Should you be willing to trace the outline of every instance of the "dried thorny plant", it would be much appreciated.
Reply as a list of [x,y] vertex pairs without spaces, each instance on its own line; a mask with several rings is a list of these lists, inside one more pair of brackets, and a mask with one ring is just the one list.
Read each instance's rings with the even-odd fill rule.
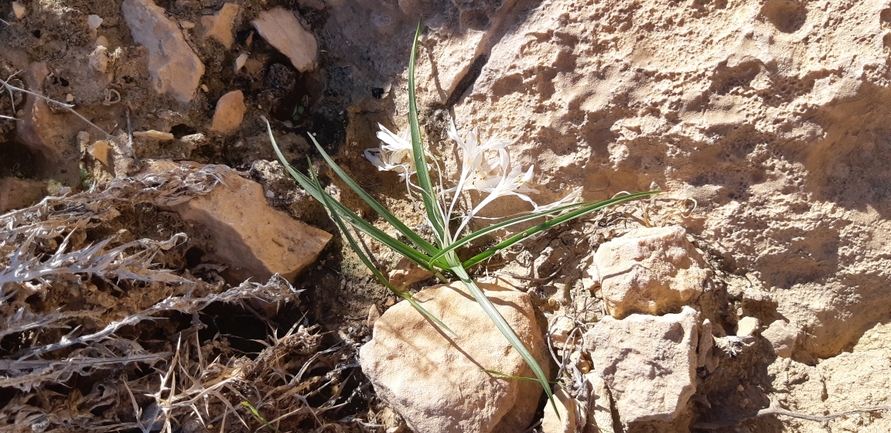
[[299,323],[282,335],[268,318],[252,313],[269,327],[269,336],[259,341],[266,348],[255,354],[239,351],[238,337],[214,332],[207,322],[211,305],[236,305],[251,313],[256,305],[297,305],[299,292],[277,275],[265,283],[245,282],[235,286],[207,282],[180,268],[165,268],[165,255],[183,255],[189,241],[183,232],[156,239],[138,238],[125,230],[107,234],[118,218],[140,206],[171,206],[204,194],[227,182],[218,165],[200,167],[179,166],[169,170],[113,179],[106,187],[63,197],[48,197],[34,206],[0,215],[0,406],[0,431],[20,432],[203,431],[253,431],[262,426],[243,402],[260,412],[270,425],[281,431],[327,430],[333,423],[339,431],[360,431],[364,428],[353,419],[337,422],[338,410],[351,401],[354,391],[344,385],[355,371],[355,347],[344,344],[323,350],[319,329]]

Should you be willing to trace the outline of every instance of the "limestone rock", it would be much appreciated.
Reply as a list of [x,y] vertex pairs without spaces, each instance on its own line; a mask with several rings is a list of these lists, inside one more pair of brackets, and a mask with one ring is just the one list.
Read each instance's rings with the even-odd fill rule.
[[[891,352],[886,348],[857,352],[847,352],[819,362],[815,367],[784,358],[777,358],[768,368],[768,374],[776,377],[781,390],[770,397],[782,407],[794,412],[819,416],[859,409],[891,406],[891,388],[887,387],[891,380]],[[825,427],[815,422],[791,419],[783,423],[787,431],[807,433],[837,432],[891,432],[891,419],[885,416],[869,415],[862,413],[834,418]],[[872,412],[877,415],[885,412]]]
[[585,382],[590,390],[587,401],[587,418],[584,433],[596,433],[618,431],[618,429],[614,429],[613,409],[609,394],[610,392],[603,378],[595,372],[585,374]]
[[[532,371],[497,329],[461,283],[431,287],[418,293],[415,298],[422,306],[449,326],[458,335],[453,338],[436,328],[407,302],[400,302],[385,312],[374,324],[373,339],[362,347],[360,354],[362,369],[374,385],[379,396],[403,417],[414,431],[427,433],[446,432],[519,432],[528,427],[537,408],[541,390],[539,383],[528,381],[515,381],[489,375],[483,369],[495,370],[505,374],[532,377]],[[548,359],[529,295],[490,284],[480,284],[496,307],[525,343],[547,373]]]
[[[211,233],[216,250],[207,254],[211,257],[230,266],[227,276],[236,281],[242,281],[249,278],[264,281],[275,272],[290,280],[315,260],[332,236],[326,232],[293,219],[288,215],[272,208],[267,204],[262,188],[258,183],[242,177],[229,167],[217,166],[217,172],[223,183],[214,188],[210,193],[167,207],[179,214],[182,219],[192,224],[199,224]],[[160,163],[151,170],[167,169],[170,163],[165,164]]]
[[767,327],[761,334],[761,335],[770,342],[776,355],[780,357],[787,358],[791,356],[794,350],[796,342],[798,338],[798,330],[792,325],[782,320],[776,320]]
[[313,34],[304,28],[293,12],[279,7],[263,12],[252,23],[262,37],[280,52],[288,57],[295,68],[301,72],[311,71],[316,67],[318,52],[317,42]]
[[760,324],[758,319],[754,317],[747,316],[740,319],[737,325],[737,329],[736,336],[747,337],[754,336],[758,330]]
[[606,316],[585,335],[595,373],[603,378],[615,402],[615,408],[624,424],[636,422],[656,421],[671,422],[680,414],[695,391],[697,357],[696,346],[699,340],[699,314],[690,307],[684,307],[681,313],[656,316],[633,314],[622,320]]
[[43,183],[39,181],[33,180],[21,179],[13,177],[0,178],[0,215],[8,211],[29,206],[39,201],[45,195]]
[[541,429],[543,433],[576,433],[580,431],[580,427],[584,427],[586,415],[579,402],[575,399],[562,387],[558,387],[554,392],[554,400],[559,412],[559,418],[549,401],[545,406]]
[[214,39],[229,50],[234,42],[233,28],[236,17],[240,9],[238,5],[233,3],[226,3],[214,16],[205,16],[201,18],[201,23],[205,30],[204,37]]
[[164,15],[164,9],[158,6],[151,0],[124,0],[122,4],[122,12],[135,42],[146,47],[149,54],[148,66],[155,90],[162,94],[168,94],[178,101],[184,103],[191,102],[205,69],[202,62],[186,42],[178,26]]
[[246,108],[244,101],[244,96],[241,90],[236,90],[227,93],[218,100],[212,122],[211,130],[217,132],[228,134],[236,130],[240,125],[243,119]]
[[633,230],[624,236],[602,244],[594,254],[594,265],[599,276],[604,299],[612,316],[619,319],[633,313],[660,314],[682,305],[702,292],[703,285],[710,274],[701,256],[687,239],[684,228],[676,226]]

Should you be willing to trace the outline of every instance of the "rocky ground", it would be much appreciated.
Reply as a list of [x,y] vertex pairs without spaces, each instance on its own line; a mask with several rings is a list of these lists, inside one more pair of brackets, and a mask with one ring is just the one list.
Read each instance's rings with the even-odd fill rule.
[[[891,173],[884,168],[891,157],[891,68],[891,5],[886,1],[770,0],[460,1],[384,0],[22,0],[0,3],[0,291],[0,431],[75,431],[544,431],[885,432],[891,407],[891,283]],[[457,151],[445,133],[452,119],[463,137],[476,127],[482,140],[496,135],[511,142],[512,163],[534,168],[535,202],[550,203],[580,186],[584,200],[602,200],[624,191],[662,190],[663,194],[567,224],[501,254],[474,271],[555,379],[559,418],[539,395],[539,387],[485,373],[488,368],[522,376],[530,374],[457,287],[433,287],[424,279],[408,287],[457,329],[454,339],[437,331],[378,284],[351,252],[322,207],[295,186],[273,154],[264,116],[289,161],[303,171],[312,163],[330,193],[380,226],[372,211],[328,171],[305,134],[312,133],[350,174],[414,228],[425,224],[397,175],[375,169],[362,152],[378,145],[378,123],[398,132],[407,129],[407,65],[417,21],[424,21],[417,65],[419,115],[432,151],[441,155],[445,177],[455,174]],[[410,274],[394,254],[370,242],[367,248],[386,272]],[[529,209],[525,201],[505,197],[486,210],[494,218]]]

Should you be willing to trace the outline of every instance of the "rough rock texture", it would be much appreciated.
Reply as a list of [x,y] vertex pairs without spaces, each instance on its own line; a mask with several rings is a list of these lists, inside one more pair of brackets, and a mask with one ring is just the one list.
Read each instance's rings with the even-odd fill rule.
[[[557,412],[554,410],[554,406],[549,403],[545,405],[544,414],[541,427],[543,433],[577,433],[584,427],[586,420],[586,413],[582,408],[580,403],[575,399],[563,388],[559,387],[554,392],[554,396]],[[557,411],[559,412],[558,418]]]
[[634,313],[660,314],[680,307],[702,292],[704,284],[710,274],[701,256],[687,239],[685,229],[676,226],[672,227],[639,229],[601,245],[595,253],[593,262],[599,276],[604,299],[613,317],[622,318]]
[[211,16],[205,16],[201,18],[201,23],[205,29],[204,37],[214,39],[228,49],[233,45],[234,39],[233,24],[240,9],[238,5],[233,3],[225,3],[217,13]]
[[124,0],[122,4],[122,12],[135,42],[146,47],[149,53],[149,70],[152,76],[154,89],[160,94],[168,94],[178,101],[184,103],[191,101],[204,73],[204,65],[185,40],[178,26],[164,15],[165,10],[157,5],[151,0]]
[[[772,396],[780,405],[790,411],[820,416],[860,409],[891,406],[891,389],[887,386],[891,378],[891,352],[886,348],[845,353],[822,361],[817,366],[809,366],[784,358],[778,358],[769,368],[769,372],[778,375],[785,390]],[[891,420],[881,411],[847,415],[829,421],[829,428],[834,432],[880,432],[891,431]],[[827,432],[819,423],[792,419],[787,425],[788,431],[807,433]]]
[[262,37],[279,51],[290,59],[293,66],[300,72],[306,72],[315,69],[318,55],[318,45],[314,35],[305,29],[292,11],[278,7],[271,10],[262,12],[252,23]]
[[8,177],[4,178],[0,178],[0,214],[5,213],[11,210],[29,206],[39,201],[45,195],[43,183],[38,181]]
[[699,314],[690,307],[685,307],[681,313],[658,316],[635,314],[620,320],[607,316],[590,330],[585,336],[594,371],[603,378],[615,402],[615,409],[624,424],[651,421],[670,422],[678,416],[696,389],[697,345],[699,341]]
[[[414,296],[422,306],[449,326],[458,335],[450,339],[406,302],[397,303],[375,321],[372,340],[361,348],[360,355],[361,368],[374,385],[379,396],[403,417],[413,430],[419,432],[519,432],[528,427],[538,406],[541,389],[537,382],[508,380],[486,374],[483,369],[495,370],[505,374],[532,377],[531,370],[491,322],[460,282],[428,288]],[[508,290],[492,284],[480,284],[500,312],[547,371],[548,359],[529,296],[524,293]]]
[[769,341],[774,352],[777,356],[787,358],[791,356],[794,350],[795,344],[798,337],[798,330],[793,325],[781,320],[776,320],[767,327],[760,335]]
[[[266,202],[262,187],[258,183],[244,178],[228,167],[218,167],[222,183],[206,195],[193,198],[186,202],[169,206],[185,221],[205,227],[211,235],[217,251],[207,252],[210,258],[231,265],[226,274],[232,281],[242,281],[249,278],[264,280],[277,273],[290,280],[307,266],[314,262],[331,237],[327,232],[308,226],[269,206]],[[152,171],[169,169],[172,163],[160,162],[150,167]]]
[[[332,22],[343,29],[343,41],[328,50],[348,58],[368,57],[368,62],[355,61],[364,83],[393,83],[397,120],[405,111],[405,82],[404,73],[410,35],[420,15],[428,28],[418,64],[420,107],[451,106],[460,131],[478,127],[515,142],[517,164],[536,164],[536,180],[544,198],[555,197],[584,184],[586,199],[604,198],[623,190],[644,190],[656,185],[670,192],[665,197],[694,198],[699,206],[682,224],[716,251],[733,271],[751,274],[754,284],[775,297],[777,313],[805,329],[797,350],[809,356],[833,357],[887,313],[891,244],[882,241],[891,229],[891,177],[882,162],[891,158],[887,118],[891,70],[887,62],[891,13],[882,1],[652,1],[579,2],[570,0],[447,3],[412,1],[379,7],[367,0],[332,8]],[[372,127],[356,142],[375,142]],[[379,44],[380,37],[393,38],[393,44]]]
[[237,90],[226,93],[218,100],[212,121],[211,131],[227,134],[232,132],[240,126],[243,119],[246,108],[244,101],[244,96],[242,90]]

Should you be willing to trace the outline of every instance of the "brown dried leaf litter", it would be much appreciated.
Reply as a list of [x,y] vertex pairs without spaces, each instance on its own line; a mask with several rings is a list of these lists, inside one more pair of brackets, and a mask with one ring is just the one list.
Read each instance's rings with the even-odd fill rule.
[[[175,233],[163,239],[136,238],[125,230],[99,238],[114,219],[138,206],[172,205],[209,192],[224,180],[214,165],[202,169],[181,167],[165,172],[115,179],[102,192],[95,189],[65,197],[49,197],[36,205],[0,216],[0,408],[0,425],[10,432],[118,431],[132,428],[141,431],[254,431],[264,425],[241,402],[249,402],[265,420],[282,431],[361,431],[363,425],[352,420],[332,421],[331,417],[356,394],[343,385],[355,371],[353,347],[347,344],[325,349],[317,327],[295,326],[285,332],[259,313],[298,303],[298,291],[277,275],[264,283],[244,282],[234,288],[212,278],[201,279],[186,270],[167,268],[189,243],[185,233]],[[235,339],[217,332],[211,337],[198,335],[209,326],[201,321],[210,305],[236,304],[255,315],[269,327],[263,351],[249,355],[232,346]],[[266,305],[276,308],[251,308]]]

